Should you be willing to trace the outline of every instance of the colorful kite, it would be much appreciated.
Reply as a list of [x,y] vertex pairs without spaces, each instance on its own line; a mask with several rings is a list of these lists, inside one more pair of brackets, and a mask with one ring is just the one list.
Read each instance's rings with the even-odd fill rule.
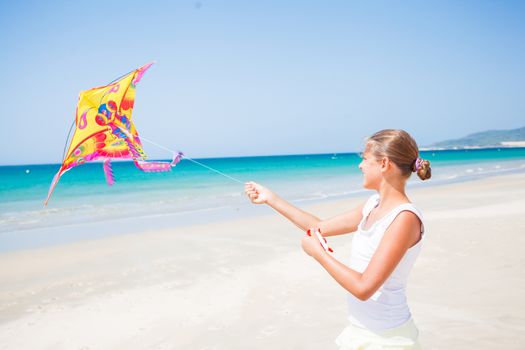
[[168,171],[180,161],[183,153],[177,152],[172,162],[146,162],[146,156],[142,148],[142,144],[132,120],[132,111],[134,104],[136,85],[146,71],[153,63],[149,63],[137,69],[108,85],[80,92],[77,106],[75,123],[76,127],[68,149],[65,155],[62,165],[53,180],[44,204],[47,204],[52,193],[61,176],[67,171],[74,167],[90,161],[101,160],[108,185],[112,186],[115,182],[110,162],[111,158],[122,159],[131,159],[138,168],[146,172],[159,172]]

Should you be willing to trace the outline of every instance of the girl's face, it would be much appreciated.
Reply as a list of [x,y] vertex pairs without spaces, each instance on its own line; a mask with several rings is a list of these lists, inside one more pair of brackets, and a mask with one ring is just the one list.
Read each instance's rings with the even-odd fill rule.
[[362,155],[362,160],[359,167],[363,174],[363,187],[367,189],[379,189],[380,184],[382,179],[381,165],[381,161],[378,161],[369,151],[367,147]]

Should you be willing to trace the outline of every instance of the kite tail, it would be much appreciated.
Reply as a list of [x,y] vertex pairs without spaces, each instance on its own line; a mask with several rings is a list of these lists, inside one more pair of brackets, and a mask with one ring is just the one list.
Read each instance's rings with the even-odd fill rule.
[[104,160],[103,167],[104,172],[106,179],[108,185],[111,186],[115,183],[115,180],[113,172],[111,163],[109,158],[108,158]]
[[170,162],[171,167],[175,167],[181,160],[184,154],[181,152],[177,152],[176,156],[175,154],[172,161],[171,164]]
[[167,162],[152,162],[140,161],[134,160],[135,165],[140,169],[145,172],[166,172],[171,170],[171,164]]
[[183,154],[182,152],[177,152],[179,153],[175,154],[171,162],[150,162],[134,160],[135,165],[140,169],[145,172],[163,172],[170,171],[171,167],[175,167],[179,163],[182,158]]

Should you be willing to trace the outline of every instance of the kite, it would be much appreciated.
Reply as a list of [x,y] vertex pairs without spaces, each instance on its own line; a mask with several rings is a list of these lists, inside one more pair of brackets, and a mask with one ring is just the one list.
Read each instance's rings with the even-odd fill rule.
[[48,203],[52,193],[61,176],[73,167],[92,161],[103,161],[103,168],[108,186],[114,185],[115,181],[111,165],[111,159],[132,159],[135,165],[144,172],[163,172],[171,170],[181,159],[183,155],[181,152],[175,152],[172,162],[148,162],[142,144],[132,120],[132,110],[134,105],[136,85],[153,63],[149,63],[129,73],[109,84],[80,92],[76,111],[75,130],[67,151],[63,159],[62,165],[52,181],[44,206]]

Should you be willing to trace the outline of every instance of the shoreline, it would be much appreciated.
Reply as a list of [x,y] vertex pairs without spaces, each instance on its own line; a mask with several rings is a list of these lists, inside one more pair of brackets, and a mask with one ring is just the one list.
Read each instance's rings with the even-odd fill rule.
[[[272,212],[266,208],[252,205],[247,200],[240,203],[236,202],[213,208],[203,208],[179,212],[168,212],[146,213],[142,215],[115,217],[96,217],[87,222],[68,222],[37,227],[25,227],[15,230],[0,232],[0,255],[7,252],[51,246],[101,238],[139,233],[148,230],[159,230],[189,227],[202,222],[202,215],[206,215],[205,223],[211,224],[234,220],[240,218],[264,216]],[[488,178],[518,174],[525,174],[525,168],[514,168],[456,177],[451,179],[437,179],[425,182],[412,178],[408,185],[407,191],[422,188],[430,188],[482,180]],[[329,205],[335,203],[365,196],[368,191],[361,188],[357,190],[342,192],[344,193],[327,197],[321,196],[289,201],[297,206],[309,206],[321,204]]]
[[[297,348],[306,349],[335,348],[334,339],[346,325],[345,292],[310,258],[300,250],[301,231],[272,211],[267,214],[169,229],[154,230],[0,254],[0,277],[4,283],[0,287],[0,349],[84,348],[89,349],[238,349]],[[525,176],[521,173],[452,184],[408,188],[409,196],[424,215],[427,235],[423,250],[411,274],[408,289],[409,302],[424,348],[464,349],[471,347],[488,350],[497,347],[517,350],[525,341],[525,317],[521,312],[525,305],[520,292],[525,286],[524,270],[525,258],[519,251],[525,240]],[[356,198],[311,204],[303,207],[321,217],[329,217],[347,210],[366,198],[366,194]],[[350,235],[329,238],[337,258],[344,262],[348,260],[351,242]]]

